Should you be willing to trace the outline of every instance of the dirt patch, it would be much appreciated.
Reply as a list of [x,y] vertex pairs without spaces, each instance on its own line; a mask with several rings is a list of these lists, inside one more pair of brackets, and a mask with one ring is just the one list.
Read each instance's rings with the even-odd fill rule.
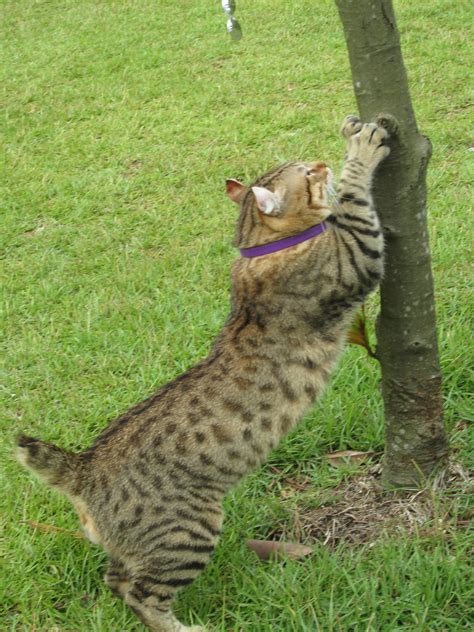
[[319,507],[308,507],[305,502],[297,503],[293,511],[291,534],[285,529],[277,530],[271,535],[275,539],[296,539],[307,544],[316,542],[333,548],[342,543],[353,546],[373,543],[381,537],[393,535],[397,532],[412,533],[449,533],[452,529],[467,528],[472,523],[473,511],[466,508],[467,500],[474,490],[474,476],[465,471],[459,464],[453,463],[425,488],[415,492],[388,492],[382,488],[380,481],[381,465],[376,465],[367,472],[344,481],[330,491],[326,503],[323,497]]
[[143,165],[142,161],[138,159],[135,159],[130,162],[127,166],[124,176],[128,178],[131,178],[138,174],[138,172],[142,169]]

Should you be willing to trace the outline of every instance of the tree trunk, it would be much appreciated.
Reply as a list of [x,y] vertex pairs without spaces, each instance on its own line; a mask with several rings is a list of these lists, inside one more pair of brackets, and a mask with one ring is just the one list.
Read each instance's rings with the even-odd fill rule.
[[351,65],[354,88],[361,119],[367,121],[378,119],[391,133],[391,154],[377,172],[374,185],[374,197],[386,238],[386,268],[381,290],[381,312],[377,321],[378,354],[382,369],[382,387],[386,424],[386,441],[384,467],[384,482],[390,486],[411,486],[421,481],[446,459],[448,450],[442,412],[441,379],[436,332],[435,309],[426,213],[426,172],[431,153],[431,145],[429,139],[419,134],[411,102],[396,23],[391,0],[336,0],[345,35]]

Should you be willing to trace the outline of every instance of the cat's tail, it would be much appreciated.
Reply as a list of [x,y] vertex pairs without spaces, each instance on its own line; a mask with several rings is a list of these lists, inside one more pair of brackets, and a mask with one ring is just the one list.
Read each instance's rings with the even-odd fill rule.
[[50,486],[56,488],[69,495],[78,495],[80,491],[80,475],[79,470],[80,460],[79,455],[62,449],[52,444],[21,434],[17,439],[17,446],[16,455],[17,459],[22,465],[31,470]]

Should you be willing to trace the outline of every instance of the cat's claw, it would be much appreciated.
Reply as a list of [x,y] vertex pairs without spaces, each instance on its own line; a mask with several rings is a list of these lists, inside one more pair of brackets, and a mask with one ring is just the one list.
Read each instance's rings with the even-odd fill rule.
[[348,159],[357,158],[372,169],[390,153],[390,148],[384,143],[389,136],[386,129],[374,123],[362,124],[359,132],[348,138]]
[[359,118],[355,115],[349,115],[345,117],[345,118],[341,127],[341,134],[347,139],[356,134],[362,129],[362,124]]

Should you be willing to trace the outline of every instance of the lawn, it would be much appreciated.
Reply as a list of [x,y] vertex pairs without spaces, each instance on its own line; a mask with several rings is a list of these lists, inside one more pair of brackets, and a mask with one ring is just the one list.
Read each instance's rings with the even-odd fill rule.
[[[3,565],[0,575],[0,629],[5,630],[114,632],[144,629],[129,610],[111,595],[101,580],[104,553],[70,534],[78,529],[77,517],[66,500],[29,476],[11,457],[15,435],[21,430],[70,448],[85,448],[109,420],[206,355],[228,312],[229,267],[236,254],[232,242],[236,211],[224,194],[223,179],[233,176],[248,181],[284,159],[323,159],[338,170],[343,155],[338,123],[356,109],[342,30],[333,1],[239,0],[237,13],[245,38],[237,45],[227,37],[220,2],[208,0],[101,0],[4,0],[1,6],[2,74],[2,134],[6,158],[1,188],[2,316],[1,429]],[[209,631],[260,632],[455,631],[474,627],[472,566],[468,557],[474,540],[467,530],[467,500],[461,493],[451,499],[449,521],[439,518],[409,534],[399,533],[359,547],[311,542],[315,552],[306,560],[263,563],[244,545],[247,538],[264,538],[281,531],[289,541],[301,538],[297,517],[302,508],[322,504],[336,487],[366,466],[331,468],[323,457],[336,449],[383,450],[383,418],[378,367],[359,347],[349,347],[325,396],[264,466],[227,497],[225,531],[210,567],[178,600],[175,611],[184,622],[209,622]],[[469,77],[473,63],[469,0],[395,1],[418,124],[435,146],[429,172],[429,214],[446,416],[454,458],[466,468],[473,465],[468,421],[473,419],[471,250],[472,104]],[[305,481],[305,493],[288,493],[284,476]],[[59,533],[31,528],[29,521],[63,528]],[[377,310],[374,298],[367,309],[372,321]]]

